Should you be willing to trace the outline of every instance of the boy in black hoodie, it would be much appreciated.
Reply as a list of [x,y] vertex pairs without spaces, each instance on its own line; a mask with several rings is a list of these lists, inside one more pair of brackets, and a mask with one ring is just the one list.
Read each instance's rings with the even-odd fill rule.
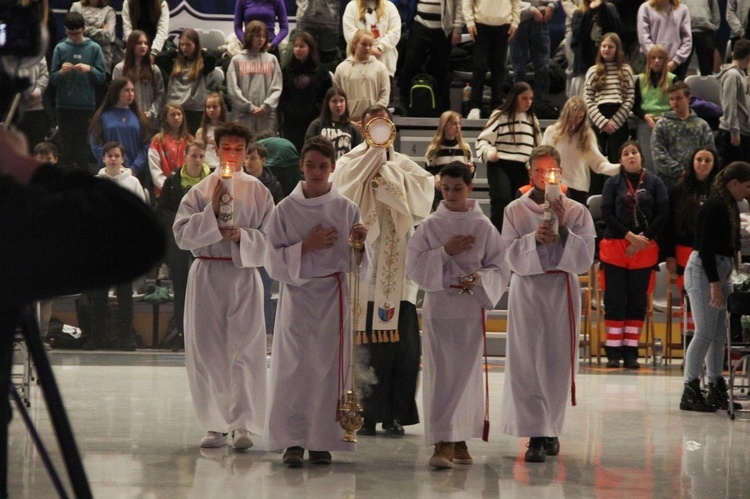
[[[262,144],[255,142],[248,146],[243,165],[244,171],[248,174],[258,178],[271,193],[273,200],[276,205],[285,197],[284,192],[281,185],[269,168],[264,166],[268,155],[268,149]],[[270,354],[271,342],[271,338],[273,333],[275,320],[275,305],[272,300],[272,287],[273,281],[268,274],[265,268],[259,268],[260,273],[264,286],[264,311],[267,335],[267,350]]]

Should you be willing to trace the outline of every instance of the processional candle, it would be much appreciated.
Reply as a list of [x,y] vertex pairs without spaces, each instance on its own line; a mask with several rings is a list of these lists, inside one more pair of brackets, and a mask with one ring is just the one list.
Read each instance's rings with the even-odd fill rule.
[[234,226],[234,174],[236,166],[234,159],[230,159],[221,163],[221,176],[220,180],[222,187],[222,194],[220,198],[219,206],[218,223],[219,227]]
[[559,221],[552,208],[553,203],[562,196],[561,185],[560,187],[561,177],[561,170],[558,168],[548,168],[545,178],[545,203],[544,220],[552,227],[555,237],[552,243],[556,243],[559,230]]

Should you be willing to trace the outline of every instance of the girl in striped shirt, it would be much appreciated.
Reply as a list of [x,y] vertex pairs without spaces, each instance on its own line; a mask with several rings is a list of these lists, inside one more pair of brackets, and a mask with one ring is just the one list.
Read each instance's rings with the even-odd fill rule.
[[[627,119],[633,108],[635,97],[634,75],[631,67],[627,64],[619,36],[614,33],[608,33],[603,36],[595,64],[587,71],[585,79],[585,99],[589,118],[594,128],[601,151],[608,159],[610,163],[617,163],[619,159],[619,147],[629,139]],[[606,178],[594,175],[589,190],[589,194],[599,194]]]
[[440,187],[440,174],[444,166],[455,161],[459,161],[469,166],[473,177],[474,171],[474,164],[472,160],[472,153],[470,147],[463,139],[461,133],[461,115],[453,111],[446,111],[441,114],[437,131],[427,149],[425,156],[426,170],[435,177],[435,198],[433,204],[433,212],[442,199],[442,193]]
[[493,111],[484,129],[476,140],[477,156],[487,162],[487,178],[489,187],[491,214],[490,219],[497,229],[501,231],[504,209],[513,199],[517,190],[530,181],[526,165],[531,150],[541,143],[541,129],[533,110],[533,88],[525,82],[518,82],[512,88],[503,104]]

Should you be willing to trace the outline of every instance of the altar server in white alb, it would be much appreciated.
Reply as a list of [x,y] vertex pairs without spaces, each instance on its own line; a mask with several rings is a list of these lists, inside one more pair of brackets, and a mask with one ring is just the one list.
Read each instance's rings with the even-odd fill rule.
[[[342,442],[344,431],[337,421],[337,405],[350,385],[350,357],[352,332],[349,317],[349,292],[346,273],[358,267],[355,258],[361,265],[367,229],[360,222],[359,207],[339,193],[328,180],[335,167],[336,150],[328,139],[318,136],[308,140],[302,149],[300,167],[304,176],[292,193],[277,206],[266,230],[270,247],[267,268],[272,278],[280,282],[279,301],[274,332],[267,416],[267,446],[269,450],[286,449],[282,462],[291,467],[301,467],[306,449],[313,464],[331,464],[331,450],[354,450],[354,444]],[[358,241],[362,246],[354,254],[349,241]]]
[[466,440],[483,437],[483,422],[487,416],[482,380],[484,341],[484,312],[493,309],[505,291],[510,275],[505,262],[505,245],[499,233],[482,211],[476,200],[467,198],[473,187],[471,169],[462,162],[453,162],[442,168],[440,181],[443,198],[436,211],[425,219],[409,242],[407,257],[407,275],[425,290],[422,319],[423,341],[423,402],[426,444],[436,446],[429,464],[435,468],[448,468],[454,464],[472,464]]
[[181,202],[173,226],[176,242],[181,249],[192,251],[195,258],[189,273],[184,313],[185,359],[189,384],[198,421],[208,431],[201,441],[201,447],[219,447],[227,444],[226,434],[232,431],[234,448],[242,451],[253,446],[251,434],[261,434],[264,429],[266,390],[266,343],[263,309],[263,286],[257,268],[264,265],[267,240],[261,229],[265,227],[273,210],[273,201],[269,190],[256,178],[243,172],[242,165],[251,135],[247,128],[235,122],[216,128],[215,139],[221,161],[234,160],[236,167],[233,176],[233,225],[219,228],[220,198],[227,196],[229,188],[222,184],[221,168],[190,189]]
[[[368,312],[357,319],[355,326],[362,339],[362,348],[366,349],[377,379],[371,393],[363,400],[365,423],[359,435],[376,435],[376,422],[383,422],[383,428],[389,436],[404,436],[403,426],[416,424],[420,421],[415,399],[420,360],[419,327],[416,308],[417,286],[406,277],[405,268],[407,244],[416,226],[429,214],[434,196],[434,177],[404,154],[396,153],[391,143],[382,142],[383,147],[376,147],[364,142],[339,159],[331,180],[341,194],[353,201],[359,206],[363,222],[369,229],[367,238],[373,249],[373,262],[359,298],[359,306]],[[364,110],[362,121],[366,127],[371,124],[369,135],[391,116],[384,106],[376,105]]]
[[505,380],[501,413],[502,432],[519,437],[531,437],[525,457],[526,462],[544,462],[547,456],[556,456],[560,449],[558,437],[562,432],[567,400],[571,398],[575,406],[575,376],[578,366],[578,345],[581,301],[577,274],[586,272],[593,262],[595,234],[594,226],[590,213],[584,205],[562,196],[548,205],[559,224],[559,233],[545,219],[545,195],[547,170],[560,167],[560,156],[554,147],[546,145],[534,148],[529,157],[530,173],[534,187],[505,208],[502,236],[507,245],[507,261],[513,274],[510,283],[508,309],[508,337]]

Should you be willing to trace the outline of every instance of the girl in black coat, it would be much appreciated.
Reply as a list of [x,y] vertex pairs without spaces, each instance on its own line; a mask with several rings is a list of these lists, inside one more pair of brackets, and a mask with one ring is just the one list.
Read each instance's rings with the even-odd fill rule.
[[299,152],[302,148],[306,131],[311,122],[320,115],[321,107],[327,91],[332,85],[331,74],[320,65],[315,38],[307,32],[298,32],[293,38],[293,54],[282,70],[283,86],[279,107],[282,121],[282,136],[293,143]]

